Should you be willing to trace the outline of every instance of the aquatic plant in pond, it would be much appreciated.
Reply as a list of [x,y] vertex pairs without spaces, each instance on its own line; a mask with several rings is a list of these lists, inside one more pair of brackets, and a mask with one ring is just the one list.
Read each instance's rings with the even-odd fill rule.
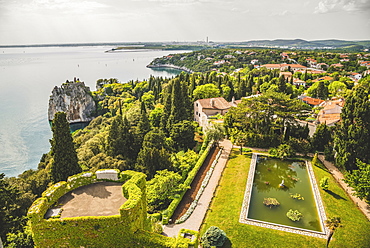
[[298,193],[294,194],[290,194],[290,197],[297,200],[304,200],[304,197],[302,196]]
[[[302,161],[282,160],[269,158],[262,156],[258,156],[254,173],[254,177],[252,186],[247,215],[248,219],[289,226],[308,230],[321,232],[323,229],[323,225],[320,220],[314,197],[308,172],[306,167],[306,163]],[[280,204],[277,208],[266,204],[268,198],[276,198]],[[289,214],[294,220],[287,218],[287,213],[291,210],[298,210]],[[262,204],[270,207],[261,207]]]
[[290,209],[287,213],[286,215],[290,220],[295,221],[301,221],[299,220],[303,217],[302,212],[301,214],[298,210],[294,210]]
[[280,204],[276,198],[264,198],[263,204],[271,208],[272,207],[277,206],[281,205]]

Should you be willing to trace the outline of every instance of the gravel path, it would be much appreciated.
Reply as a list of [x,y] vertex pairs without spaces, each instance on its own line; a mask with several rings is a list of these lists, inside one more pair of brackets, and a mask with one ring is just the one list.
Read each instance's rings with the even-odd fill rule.
[[184,228],[199,231],[201,225],[205,216],[207,210],[209,206],[214,195],[215,190],[219,182],[221,175],[226,164],[228,160],[232,147],[232,143],[228,140],[224,140],[219,144],[224,148],[220,157],[216,165],[212,175],[209,182],[204,191],[198,202],[198,204],[191,216],[183,223],[179,224],[172,224],[164,226],[164,235],[171,237],[177,236],[178,233],[181,228]]
[[324,155],[318,155],[319,160],[321,161],[330,172],[343,189],[345,190],[351,199],[353,201],[369,220],[370,220],[370,206],[364,201],[355,196],[353,196],[354,190],[350,187],[343,181],[344,177],[342,173],[330,162],[325,160],[325,159]]

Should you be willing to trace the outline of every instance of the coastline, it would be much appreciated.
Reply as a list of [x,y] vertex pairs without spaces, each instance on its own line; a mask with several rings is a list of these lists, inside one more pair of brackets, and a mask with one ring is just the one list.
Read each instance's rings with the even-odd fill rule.
[[195,72],[185,67],[182,67],[171,64],[150,64],[145,67],[150,68],[167,68],[181,70],[185,72],[192,73],[193,73]]

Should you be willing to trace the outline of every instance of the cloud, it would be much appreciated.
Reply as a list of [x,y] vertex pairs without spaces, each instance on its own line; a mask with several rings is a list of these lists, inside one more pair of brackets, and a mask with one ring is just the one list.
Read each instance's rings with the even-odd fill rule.
[[319,14],[333,12],[343,12],[341,11],[349,12],[362,11],[362,12],[370,10],[370,0],[324,0],[319,2],[315,9],[314,13]]
[[285,11],[278,12],[274,12],[270,15],[273,16],[285,16],[289,14],[293,14],[287,10],[283,10]]
[[47,11],[54,10],[69,13],[85,13],[94,11],[94,10],[108,7],[110,6],[95,1],[91,1],[87,0],[83,1],[65,0],[34,0],[29,3],[21,4],[21,8],[30,12],[34,11],[47,10]]

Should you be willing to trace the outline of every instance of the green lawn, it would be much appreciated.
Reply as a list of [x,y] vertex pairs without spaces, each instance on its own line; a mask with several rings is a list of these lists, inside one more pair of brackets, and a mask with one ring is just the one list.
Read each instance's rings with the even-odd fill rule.
[[[246,247],[326,247],[326,240],[322,239],[264,228],[239,223],[239,217],[244,195],[245,188],[250,164],[251,154],[245,155],[239,155],[239,151],[233,150],[224,171],[212,203],[201,228],[201,235],[211,226],[217,226],[226,232],[229,239],[223,247],[243,248]],[[337,229],[330,243],[330,247],[370,247],[370,223],[356,207],[339,185],[335,181],[324,167],[314,167],[315,176],[317,181],[327,175],[330,179],[329,188],[329,192],[320,191],[328,217],[339,216],[342,220],[343,227]]]

